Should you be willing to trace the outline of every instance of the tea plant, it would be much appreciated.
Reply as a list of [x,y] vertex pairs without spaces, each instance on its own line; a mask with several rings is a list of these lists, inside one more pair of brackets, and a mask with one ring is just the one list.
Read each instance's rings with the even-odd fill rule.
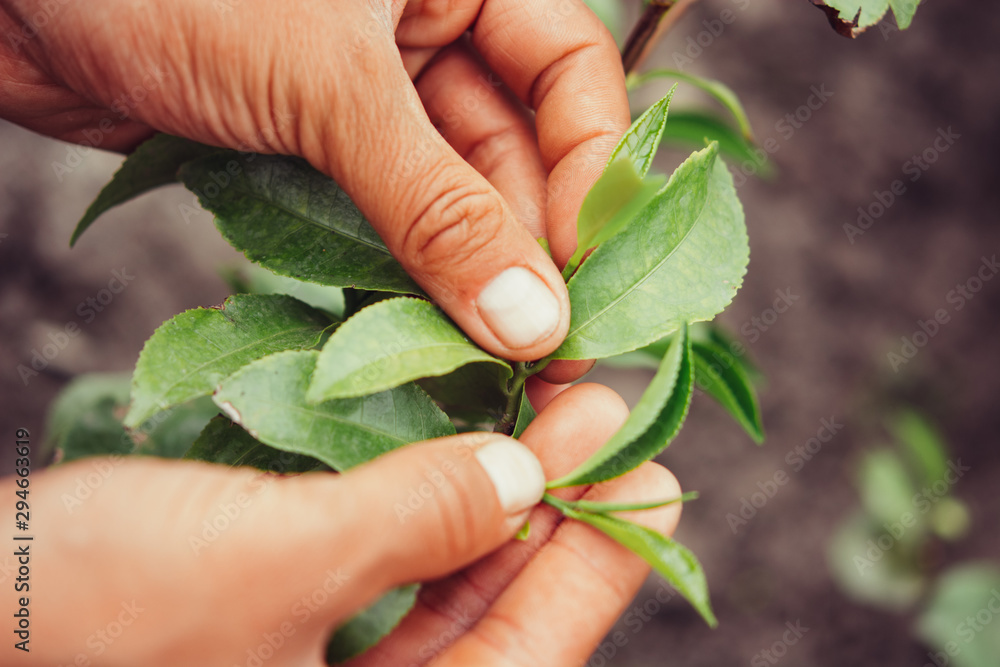
[[[517,437],[535,415],[524,393],[525,380],[556,359],[602,359],[641,349],[657,361],[658,373],[621,430],[576,470],[549,483],[549,488],[591,484],[619,476],[659,453],[676,436],[686,415],[695,383],[717,398],[758,441],[762,436],[759,411],[748,375],[723,340],[688,324],[711,319],[726,307],[741,284],[748,260],[747,230],[730,174],[718,157],[717,141],[694,153],[668,179],[649,173],[667,118],[672,91],[637,120],[622,139],[581,208],[579,231],[580,248],[596,248],[583,262],[579,251],[566,267],[572,315],[569,333],[555,353],[534,362],[512,362],[493,356],[473,343],[411,280],[338,185],[299,159],[215,149],[166,135],[154,137],[129,157],[81,222],[76,236],[109,206],[176,177],[195,192],[229,242],[271,272],[343,289],[343,311],[324,311],[287,295],[235,294],[218,308],[198,308],[178,315],[161,326],[146,343],[133,373],[124,428],[157,436],[149,421],[211,397],[218,412],[184,455],[188,458],[230,461],[275,447],[341,472],[407,443],[485,427]],[[693,556],[675,541],[612,515],[630,507],[566,502],[547,495],[545,500],[571,517],[592,524],[642,555],[686,596],[710,623],[714,623],[703,573]],[[78,454],[71,442],[62,444],[65,459]]]
[[[764,436],[750,369],[723,333],[706,324],[732,302],[750,260],[744,214],[720,151],[739,158],[752,154],[752,135],[746,115],[732,91],[721,84],[673,70],[656,70],[628,78],[630,88],[664,77],[690,82],[716,98],[736,119],[738,130],[708,114],[692,113],[667,121],[673,90],[643,113],[624,135],[583,204],[578,219],[578,249],[563,269],[571,304],[570,330],[560,347],[542,360],[514,362],[494,356],[472,343],[407,274],[338,184],[297,158],[226,150],[167,135],[154,136],[129,156],[77,225],[72,243],[106,210],[159,186],[179,182],[195,193],[227,241],[261,267],[312,293],[312,304],[284,294],[236,293],[218,307],[189,310],[162,324],[145,344],[131,380],[104,376],[76,381],[54,407],[49,436],[64,461],[99,453],[169,456],[292,472],[345,470],[406,444],[466,430],[489,429],[518,437],[535,415],[525,395],[525,381],[554,360],[610,359],[625,354],[656,366],[655,376],[622,428],[600,449],[566,476],[549,482],[549,489],[596,483],[618,477],[660,453],[676,436],[684,421],[696,386],[717,400],[758,443]],[[676,541],[615,515],[685,500],[690,496],[634,505],[562,500],[548,493],[543,500],[571,519],[588,523],[638,554],[680,591],[711,626],[715,624],[704,574],[694,555]],[[337,631],[327,657],[334,662],[362,651],[390,630],[414,603],[415,586],[395,590]],[[650,172],[663,137],[700,146],[668,177]],[[635,63],[670,3],[651,3],[625,49],[625,61]]]
[[972,510],[955,491],[971,468],[964,464],[961,457],[953,457],[942,435],[920,414],[907,410],[893,416],[886,425],[886,434],[893,445],[867,449],[860,460],[855,481],[861,504],[839,527],[827,545],[830,573],[845,595],[858,602],[890,612],[914,617],[913,633],[934,650],[927,653],[926,664],[986,667],[996,664],[996,657],[1000,652],[1000,635],[987,629],[995,614],[995,599],[1000,598],[1000,568],[995,561],[984,560],[953,563],[953,544],[969,536]]

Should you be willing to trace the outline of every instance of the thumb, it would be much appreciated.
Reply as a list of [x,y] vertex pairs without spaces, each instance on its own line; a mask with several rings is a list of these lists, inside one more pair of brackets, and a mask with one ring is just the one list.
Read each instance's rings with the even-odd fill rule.
[[[521,225],[499,193],[451,148],[431,123],[408,76],[389,30],[372,35],[363,52],[345,49],[338,86],[328,103],[313,101],[301,113],[304,157],[336,179],[360,208],[407,271],[470,337],[495,355],[514,360],[535,360],[553,351],[566,335],[569,319],[568,295],[558,270],[534,238]],[[344,128],[345,118],[354,125]]]
[[353,520],[345,526],[346,534],[355,536],[352,569],[380,574],[372,578],[381,589],[407,582],[437,578],[465,566],[509,541],[544,494],[545,476],[539,461],[525,445],[506,436],[484,433],[470,433],[405,447],[341,476],[335,489],[340,507],[354,507]]

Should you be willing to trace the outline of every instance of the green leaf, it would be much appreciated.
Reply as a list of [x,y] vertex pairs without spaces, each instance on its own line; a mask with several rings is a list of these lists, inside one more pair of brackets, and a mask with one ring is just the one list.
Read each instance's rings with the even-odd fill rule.
[[526,520],[522,527],[518,531],[514,538],[519,541],[526,541],[530,536],[531,530],[530,521]]
[[[938,581],[928,603],[916,623],[917,634],[938,651],[946,653],[955,667],[995,667],[1000,650],[1000,634],[994,625],[1000,621],[995,610],[1000,602],[1000,570],[994,562],[975,562],[954,567],[944,573]],[[959,653],[954,651],[955,644],[960,648]]]
[[927,522],[931,531],[943,540],[955,542],[965,537],[968,533],[972,520],[968,506],[963,502],[952,496],[945,496],[937,501],[929,513]]
[[654,176],[643,179],[636,173],[634,164],[628,159],[619,159],[610,163],[586,196],[578,217],[578,241],[576,250],[564,268],[562,274],[567,280],[580,264],[586,251],[602,243],[616,234],[649,203],[666,182],[664,177]]
[[421,291],[387,249],[382,240],[343,190],[332,180],[314,169],[305,160],[284,156],[229,153],[210,156],[184,165],[179,172],[186,187],[196,192],[202,205],[216,215],[216,223],[225,238],[251,260],[278,274],[327,285],[421,295]]
[[58,462],[65,463],[92,456],[127,455],[134,451],[134,442],[125,430],[115,413],[123,408],[109,397],[105,396],[95,403],[92,411],[82,415],[79,421],[73,424],[60,441]]
[[[669,343],[673,336],[671,334],[636,350],[600,360],[601,364],[612,368],[633,369],[637,368],[654,370],[658,369],[664,355],[669,348]],[[688,328],[693,335],[694,325]]]
[[56,448],[61,452],[59,461],[68,462],[90,456],[115,455],[142,455],[166,458],[179,458],[191,445],[207,422],[218,413],[217,407],[207,398],[178,405],[132,430],[125,429],[121,421],[128,407],[129,379],[127,375],[86,374],[74,379],[53,405],[48,423],[47,448]]
[[904,447],[905,453],[916,469],[921,482],[927,485],[931,485],[944,478],[949,469],[946,445],[941,437],[928,422],[915,412],[907,411],[899,415],[890,425],[890,430]]
[[[79,375],[69,382],[52,403],[48,411],[43,448],[39,456],[39,460],[46,461],[54,449],[66,450],[67,445],[66,440],[69,433],[87,414],[102,415],[124,410],[128,404],[130,377],[126,374],[106,374],[95,373]],[[114,419],[117,424],[116,429],[111,429],[115,440],[122,434],[120,419]],[[113,453],[124,453],[117,448],[118,443],[112,443]],[[132,444],[130,440],[125,443],[125,450],[130,452]],[[103,418],[94,416],[94,423],[99,424]],[[86,445],[80,451],[87,451],[91,447]],[[106,444],[97,449],[107,449]]]
[[520,403],[512,435],[515,438],[519,438],[537,415],[528,397],[526,392],[522,386]]
[[888,609],[900,613],[910,610],[923,593],[926,583],[921,572],[921,567],[914,561],[912,552],[893,541],[887,551],[877,546],[879,539],[885,544],[885,528],[863,512],[859,511],[850,517],[834,531],[828,547],[828,559],[831,573],[838,584],[849,597],[860,602]]
[[338,664],[366,651],[391,632],[414,606],[419,585],[414,584],[390,590],[369,607],[357,614],[338,628],[328,643],[326,657],[327,664]]
[[49,417],[47,440],[56,451],[56,460],[62,464],[91,456],[126,455],[134,451],[134,442],[122,426],[121,417],[128,404],[128,376],[120,375],[88,374],[74,379],[54,404]]
[[628,77],[628,86],[630,90],[638,87],[653,80],[664,78],[679,80],[695,86],[713,97],[732,114],[737,123],[744,138],[749,142],[754,141],[752,128],[746,112],[734,91],[723,83],[679,70],[669,69],[655,69],[639,74],[633,74]]
[[610,165],[620,158],[627,158],[633,165],[637,174],[640,178],[645,177],[651,166],[667,122],[669,106],[675,90],[676,84],[664,97],[644,112],[627,130],[618,144],[612,151],[607,164]]
[[908,513],[917,516],[917,524],[904,535],[904,541],[915,540],[923,530],[924,515],[916,511],[913,499],[917,492],[906,468],[898,456],[890,449],[876,449],[867,451],[862,461],[858,476],[858,482],[862,503],[869,514],[879,523],[899,523],[904,515]]
[[889,4],[892,8],[897,25],[901,29],[907,29],[911,23],[921,0],[890,0]]
[[705,575],[697,559],[690,551],[674,540],[648,528],[617,517],[567,509],[562,509],[565,515],[591,525],[634,552],[648,563],[690,602],[710,627],[716,627],[718,623],[712,611]]
[[712,342],[693,342],[692,347],[694,362],[695,384],[718,401],[721,406],[734,417],[755,442],[759,444],[765,439],[759,405],[754,388],[741,363],[725,348]]
[[889,8],[889,0],[825,0],[824,2],[818,3],[837,10],[841,20],[852,23],[857,16],[858,20],[857,27],[858,32],[878,22]]
[[730,174],[721,161],[716,161],[716,143],[690,157],[675,172],[664,190],[621,232],[596,249],[568,283],[571,306],[571,322],[566,339],[551,357],[558,359],[598,359],[634,350],[677,330],[684,323],[710,319],[726,307],[741,284],[750,255],[742,211]]
[[85,230],[103,213],[150,190],[179,181],[177,174],[180,167],[191,160],[224,150],[166,134],[158,134],[142,144],[127,157],[112,179],[102,190],[78,223],[71,237],[70,246],[74,245]]
[[133,441],[137,443],[133,453],[172,459],[181,458],[192,445],[208,422],[220,412],[210,398],[204,396],[183,404],[174,406],[141,424],[137,429],[130,429],[129,434]]
[[344,291],[340,288],[302,281],[289,277],[276,274],[258,265],[246,263],[236,267],[226,267],[219,272],[234,293],[281,294],[295,298],[311,306],[329,313],[337,319],[343,319],[345,307]]
[[669,143],[698,149],[705,145],[707,141],[718,141],[721,153],[744,165],[748,164],[756,167],[756,174],[766,179],[774,174],[771,162],[766,159],[767,153],[755,147],[731,127],[711,114],[700,112],[691,112],[677,111],[672,114],[663,136],[663,141]]
[[667,118],[669,106],[675,89],[671,89],[665,97],[651,107],[631,125],[613,151],[602,174],[589,191],[581,207],[578,217],[578,237],[576,250],[561,273],[566,280],[574,273],[588,250],[599,245],[619,232],[648,204],[665,183],[661,176],[645,178],[656,153]]
[[214,395],[214,400],[233,421],[241,425],[256,439],[281,450],[313,456],[340,472],[411,442],[454,434],[455,430],[447,417],[419,387],[409,384],[376,394],[359,398],[333,400],[314,405],[307,403],[305,396],[319,353],[315,351],[290,351],[271,355],[246,366],[222,382]]
[[747,376],[753,383],[763,379],[763,375],[760,369],[751,361],[746,353],[746,346],[737,340],[719,325],[714,322],[705,322],[692,326],[691,333],[693,341],[706,341],[728,351],[739,364]]
[[255,439],[242,428],[224,416],[217,416],[208,423],[184,455],[185,459],[209,462],[229,466],[246,466],[283,474],[308,472],[319,469],[326,469],[324,465],[314,458],[275,449],[264,444]]
[[306,399],[313,403],[336,398],[351,398],[383,391],[420,378],[444,375],[462,366],[476,362],[494,363],[509,368],[508,364],[484,351],[469,340],[441,309],[429,302],[414,298],[392,298],[366,307],[342,324],[323,347]]
[[[827,0],[823,1],[813,0],[813,3],[821,8],[827,7],[836,10],[837,16],[828,15],[833,23],[836,18],[845,25],[835,26],[841,34],[852,37],[881,21],[891,5],[899,29],[908,29],[919,4],[919,0]],[[857,17],[857,24],[853,23]]]
[[248,363],[277,351],[315,347],[321,343],[325,330],[332,323],[327,315],[290,297],[279,295],[233,295],[219,308],[198,308],[179,314],[159,327],[145,345],[137,362],[132,385],[132,405],[125,419],[126,426],[134,428],[159,411],[195,398],[211,394],[220,381]]
[[678,335],[673,338],[657,373],[622,427],[599,449],[569,474],[548,483],[548,488],[555,488],[595,483],[619,476],[657,455],[667,446],[680,429],[690,404],[693,382],[692,353],[686,327],[682,327]]

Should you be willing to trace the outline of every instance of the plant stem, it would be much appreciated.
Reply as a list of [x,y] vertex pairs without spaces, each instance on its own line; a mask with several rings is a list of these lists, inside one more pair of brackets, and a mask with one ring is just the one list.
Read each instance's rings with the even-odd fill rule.
[[574,509],[572,504],[568,501],[564,501],[549,493],[545,493],[542,498],[542,502],[546,503],[565,513],[565,510],[570,509],[570,510]]
[[651,0],[629,35],[622,50],[622,58],[624,70],[627,76],[639,66],[653,44],[679,19],[681,15],[695,0]]
[[500,419],[494,427],[494,432],[511,435],[515,427],[525,380],[532,374],[526,362],[517,362],[514,367],[514,373],[504,389],[506,400],[504,411]]
[[544,359],[526,364],[526,370],[529,377],[542,371],[554,359],[548,358],[544,358]]
[[684,493],[679,496],[671,498],[645,502],[625,503],[598,502],[585,500],[579,500],[572,503],[573,507],[578,510],[600,513],[654,509],[672,504],[689,502],[698,498],[698,492],[693,491]]
[[583,500],[573,501],[566,501],[547,493],[543,495],[543,501],[564,512],[568,510],[603,514],[609,512],[632,511],[653,509],[679,502],[684,503],[698,498],[698,492],[687,492],[677,497],[655,501],[631,503],[608,503]]

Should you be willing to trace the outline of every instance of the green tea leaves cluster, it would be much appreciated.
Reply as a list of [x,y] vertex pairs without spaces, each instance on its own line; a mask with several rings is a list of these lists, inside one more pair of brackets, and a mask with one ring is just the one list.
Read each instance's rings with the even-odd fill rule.
[[558,359],[581,359],[602,358],[638,349],[674,331],[686,323],[711,319],[729,304],[742,282],[749,256],[748,245],[742,209],[738,201],[729,171],[716,159],[718,147],[714,144],[692,155],[675,172],[668,183],[630,223],[628,227],[596,249],[568,283],[571,303],[571,322],[566,339],[553,356]]
[[124,420],[126,426],[134,428],[157,413],[200,396],[210,395],[221,381],[250,362],[278,351],[313,348],[321,342],[327,329],[335,325],[327,315],[291,297],[276,295],[243,294],[231,296],[220,308],[199,308],[182,313],[163,324],[147,342],[139,358],[134,375],[130,409]]
[[[603,359],[634,351],[656,363],[657,374],[626,423],[596,454],[549,487],[591,484],[621,475],[660,453],[678,435],[697,385],[715,398],[758,441],[763,433],[756,398],[743,362],[715,339],[692,336],[691,323],[710,320],[727,306],[742,282],[749,256],[743,211],[715,141],[693,154],[667,178],[651,171],[658,146],[667,131],[671,92],[632,124],[580,209],[577,250],[565,270],[572,311],[569,334],[553,355],[533,363],[514,363],[491,355],[469,340],[438,306],[430,302],[393,257],[367,220],[335,182],[296,158],[238,153],[160,135],[131,155],[79,224],[74,240],[106,209],[159,185],[179,181],[196,193],[226,239],[253,261],[276,274],[344,290],[337,316],[282,294],[236,294],[219,307],[182,312],[156,330],[141,353],[130,388],[115,385],[99,406],[101,428],[113,428],[114,412],[131,400],[123,427],[134,430],[152,419],[199,404],[198,434],[172,447],[173,455],[231,465],[249,465],[288,472],[343,471],[410,443],[487,425],[519,438],[536,415],[525,393],[525,379],[556,359]],[[613,514],[664,503],[606,506],[546,498],[568,516],[589,524],[637,552],[681,591],[710,624],[714,624],[704,575],[693,556],[676,542]],[[342,659],[363,650],[390,629],[414,602],[412,588],[392,592],[340,629],[329,654]],[[726,87],[707,86],[740,119],[743,111]]]

